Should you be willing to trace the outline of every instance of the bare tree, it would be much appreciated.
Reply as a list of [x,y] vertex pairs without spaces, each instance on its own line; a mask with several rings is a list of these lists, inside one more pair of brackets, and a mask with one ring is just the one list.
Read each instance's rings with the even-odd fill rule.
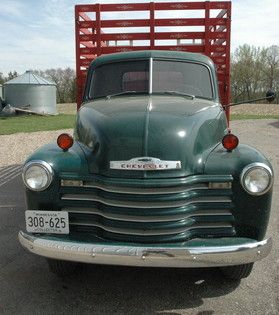
[[265,54],[266,55],[265,62],[265,68],[264,72],[266,76],[266,87],[269,89],[278,89],[279,73],[279,46],[274,45],[266,49]]
[[15,71],[12,72],[11,70],[8,74],[7,80],[10,80],[17,77],[18,75],[19,74]]
[[5,79],[2,72],[0,72],[0,84],[2,85],[5,81]]
[[75,71],[69,67],[65,69],[58,68],[56,69],[48,69],[44,71],[40,70],[34,70],[33,72],[51,81],[56,84],[57,90],[57,102],[60,103],[70,103],[75,102],[75,92],[76,94],[75,82],[76,78]]
[[263,48],[251,46],[246,44],[237,48],[232,56],[231,71],[232,99],[235,101],[239,101],[263,96],[265,91],[269,89],[278,90],[278,86],[279,46],[272,46],[268,48]]

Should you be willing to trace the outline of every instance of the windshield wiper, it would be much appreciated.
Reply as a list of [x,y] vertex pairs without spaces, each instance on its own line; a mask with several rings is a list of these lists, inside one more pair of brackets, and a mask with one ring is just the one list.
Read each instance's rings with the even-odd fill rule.
[[[161,93],[169,95],[176,95],[193,99],[195,98],[195,95],[193,95],[181,92],[175,91],[162,91],[158,92]],[[125,91],[117,93],[111,95],[107,95],[106,98],[108,100],[112,97],[124,95],[135,94],[146,93],[148,92],[142,91],[135,91],[131,90],[129,91]]]
[[175,91],[165,91],[162,93],[170,95],[176,95],[185,97],[193,99],[195,98],[195,95],[193,95],[181,92]]
[[144,92],[134,91],[130,90],[132,91],[125,91],[110,95],[108,95],[107,94],[106,99],[108,99],[108,100],[112,97],[123,95],[135,94],[140,93],[146,93]]

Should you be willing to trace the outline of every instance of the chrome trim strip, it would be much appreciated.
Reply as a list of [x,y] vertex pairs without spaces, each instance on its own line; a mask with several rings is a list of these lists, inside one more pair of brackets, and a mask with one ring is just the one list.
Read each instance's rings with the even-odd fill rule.
[[153,58],[151,57],[149,61],[149,94],[150,96],[153,92]]
[[175,187],[167,187],[169,188],[164,187],[160,188],[156,187],[152,188],[135,188],[131,187],[113,186],[100,184],[96,183],[92,184],[85,184],[81,185],[79,184],[70,186],[65,183],[65,180],[61,180],[61,186],[64,187],[75,187],[88,188],[99,189],[108,192],[112,193],[129,194],[147,195],[148,194],[152,195],[169,194],[183,193],[194,190],[207,190],[209,189],[207,184],[202,184],[192,185],[188,187],[183,187],[179,186]]
[[104,218],[114,220],[132,222],[164,222],[184,220],[194,217],[211,216],[209,217],[220,216],[232,216],[230,209],[216,210],[200,210],[186,214],[171,215],[149,216],[138,216],[125,214],[105,213],[96,208],[83,208],[65,207],[60,210],[69,212],[67,213],[85,214],[94,215],[98,215]]
[[208,190],[208,187],[205,183],[204,185],[200,184],[187,188],[180,187],[158,188],[137,188],[114,186],[116,187],[109,186],[105,187],[102,185],[87,185],[87,184],[82,187],[89,188],[95,188],[103,190],[109,192],[113,193],[130,194],[136,194],[143,195],[148,194],[152,195],[169,194],[186,193],[186,192],[194,190]]
[[171,208],[184,206],[195,203],[206,203],[217,202],[230,203],[231,201],[230,197],[223,196],[219,197],[218,196],[210,197],[202,197],[192,198],[189,200],[170,201],[164,202],[157,201],[159,202],[137,201],[125,201],[108,199],[100,197],[87,194],[64,194],[61,198],[62,200],[73,201],[87,201],[98,202],[109,206],[129,208],[135,208],[139,209],[144,208]]
[[207,229],[228,228],[232,228],[232,224],[223,222],[217,223],[206,223],[202,224],[202,223],[189,226],[179,227],[181,228],[158,229],[148,230],[121,228],[109,227],[97,222],[91,223],[86,223],[70,222],[70,226],[79,226],[92,227],[96,227],[108,232],[118,234],[128,235],[147,236],[173,235],[187,232],[192,230],[201,229]]
[[224,190],[233,188],[232,187],[232,183],[230,182],[209,182],[208,185],[208,189],[218,190],[219,189]]
[[244,264],[257,261],[267,256],[271,250],[272,244],[271,238],[258,242],[254,242],[238,245],[187,247],[169,247],[163,246],[159,247],[147,246],[137,246],[133,245],[129,246],[121,245],[99,244],[95,244],[76,242],[72,241],[70,242],[46,239],[41,237],[32,236],[21,231],[19,234],[19,240],[23,247],[35,254],[49,258],[87,263],[117,265],[149,267],[178,267],[182,268],[205,267],[213,267]]
[[84,187],[84,182],[81,180],[73,180],[61,179],[60,183],[61,187]]
[[162,189],[160,188],[179,187],[184,187],[193,186],[199,184],[207,184],[211,182],[233,182],[233,175],[193,175],[185,177],[179,178],[168,178],[168,180],[162,179],[156,179],[152,178],[144,179],[139,179],[133,178],[132,180],[128,178],[114,178],[97,175],[92,176],[92,175],[87,176],[78,179],[73,177],[66,173],[61,173],[61,177],[63,180],[70,181],[74,180],[75,181],[80,180],[84,182],[89,184],[93,182],[100,183],[106,186],[123,187],[144,188],[155,188]]

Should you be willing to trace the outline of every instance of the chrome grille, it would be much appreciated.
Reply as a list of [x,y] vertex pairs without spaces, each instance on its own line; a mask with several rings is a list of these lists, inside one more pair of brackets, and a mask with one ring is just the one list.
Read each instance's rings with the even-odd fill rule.
[[[78,233],[91,233],[101,238],[125,241],[142,242],[169,242],[185,240],[196,237],[210,237],[233,236],[235,232],[234,227],[234,218],[232,214],[233,205],[231,199],[232,193],[231,188],[232,176],[206,176],[202,175],[173,180],[137,180],[107,179],[99,177],[94,179],[72,180],[62,179],[61,184],[61,210],[68,211],[70,220],[70,231]],[[221,184],[212,185],[212,182]]]
[[189,200],[185,199],[175,201],[175,200],[160,202],[162,201],[153,202],[155,201],[141,201],[137,200],[133,201],[127,200],[122,200],[108,199],[100,197],[87,194],[79,195],[81,194],[65,194],[62,198],[62,200],[75,201],[86,201],[98,203],[105,205],[116,207],[129,208],[139,209],[144,208],[172,208],[185,206],[199,202],[200,203],[222,202],[224,203],[231,202],[230,198],[222,197],[210,197],[212,196],[204,197],[201,196],[197,198],[193,197]]

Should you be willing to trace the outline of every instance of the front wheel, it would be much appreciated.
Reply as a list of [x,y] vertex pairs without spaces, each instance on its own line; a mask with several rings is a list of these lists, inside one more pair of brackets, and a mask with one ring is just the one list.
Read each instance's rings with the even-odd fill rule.
[[77,269],[78,263],[73,262],[69,261],[66,261],[51,259],[48,258],[47,261],[49,268],[50,271],[60,277],[62,277],[70,275],[74,273]]
[[246,264],[234,266],[221,267],[221,271],[222,273],[227,279],[236,281],[249,276],[252,270],[254,263],[249,263],[247,264]]

